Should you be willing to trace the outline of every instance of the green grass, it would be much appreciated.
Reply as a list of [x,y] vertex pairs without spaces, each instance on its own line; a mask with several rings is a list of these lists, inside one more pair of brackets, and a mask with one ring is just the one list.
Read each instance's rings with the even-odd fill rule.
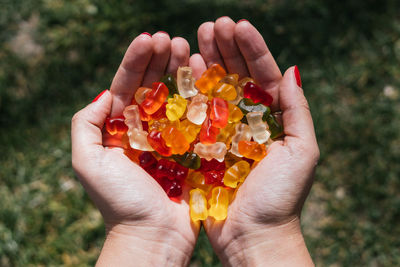
[[[104,229],[102,219],[75,177],[71,167],[71,159],[69,130],[71,116],[104,88],[108,87],[126,48],[133,37],[142,32],[168,31],[170,35],[188,38],[193,52],[197,51],[196,29],[204,21],[227,15],[235,19],[247,18],[261,30],[282,71],[294,64],[299,65],[306,95],[309,100],[321,151],[320,165],[317,170],[315,183],[303,212],[303,230],[312,256],[318,266],[400,266],[400,226],[400,179],[400,22],[398,1],[348,1],[344,2],[307,0],[299,1],[184,1],[178,6],[175,1],[120,1],[116,2],[87,0],[61,1],[3,0],[0,10],[0,177],[0,266],[51,265],[94,265],[104,238]],[[191,262],[197,266],[217,266],[219,263],[202,231]]]

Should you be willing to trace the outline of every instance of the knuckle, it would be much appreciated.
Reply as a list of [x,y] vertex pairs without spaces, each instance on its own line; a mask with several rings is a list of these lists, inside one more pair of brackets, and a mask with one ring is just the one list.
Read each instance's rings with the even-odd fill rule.
[[76,113],[75,113],[72,118],[71,121],[71,125],[76,125],[81,119],[81,111],[80,111]]

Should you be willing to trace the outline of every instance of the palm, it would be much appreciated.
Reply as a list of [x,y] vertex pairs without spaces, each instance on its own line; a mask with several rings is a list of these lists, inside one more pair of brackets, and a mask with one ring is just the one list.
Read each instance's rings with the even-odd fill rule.
[[118,148],[114,148],[104,150],[101,165],[97,170],[101,175],[97,179],[102,183],[98,190],[103,190],[95,194],[100,195],[101,199],[95,198],[96,203],[103,214],[106,224],[122,223],[127,225],[139,222],[143,223],[147,223],[156,227],[169,228],[174,228],[170,230],[180,231],[184,235],[188,237],[193,236],[193,232],[197,233],[199,225],[193,225],[190,223],[188,202],[188,193],[184,190],[183,199],[179,202],[171,201],[157,182],[140,167],[136,164],[130,161],[123,153],[122,149]]
[[[149,225],[157,229],[170,229],[181,234],[187,240],[194,245],[199,229],[199,224],[193,224],[189,218],[188,193],[184,188],[183,199],[179,202],[171,201],[158,183],[139,166],[131,161],[124,153],[121,147],[107,147],[118,143],[107,137],[103,137],[102,145],[98,145],[96,138],[101,138],[101,122],[98,122],[96,132],[89,141],[93,143],[89,160],[83,156],[83,153],[74,153],[76,162],[75,168],[84,186],[103,215],[106,225],[110,226],[122,224],[127,225]],[[142,34],[134,40],[128,49],[111,85],[110,90],[113,96],[108,109],[104,111],[104,115],[113,117],[121,114],[123,110],[131,101],[135,89],[141,86],[149,87],[154,81],[158,81],[165,73],[175,73],[179,65],[188,65],[189,55],[189,45],[183,38],[175,38],[171,41],[168,35],[163,33],[156,33],[152,37]]]

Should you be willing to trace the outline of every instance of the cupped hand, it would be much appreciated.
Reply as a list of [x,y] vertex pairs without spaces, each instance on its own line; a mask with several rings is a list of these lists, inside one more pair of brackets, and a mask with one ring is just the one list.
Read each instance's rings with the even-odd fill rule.
[[259,85],[273,96],[272,111],[282,111],[282,118],[285,136],[282,140],[273,143],[268,149],[268,155],[253,169],[239,189],[228,210],[228,215],[225,221],[216,221],[210,217],[203,223],[210,241],[222,261],[227,264],[238,265],[257,265],[258,263],[288,266],[312,264],[302,237],[300,227],[300,215],[302,207],[312,185],[314,170],[319,157],[319,151],[315,136],[311,115],[301,87],[301,79],[296,67],[289,68],[283,77],[260,33],[247,21],[236,23],[227,17],[223,17],[214,22],[206,22],[199,27],[198,38],[200,53],[190,57],[190,63],[197,77],[211,64],[218,63],[224,66],[229,73],[238,73],[241,77],[252,76]]
[[[141,34],[132,41],[114,78],[111,87],[96,101],[75,114],[72,120],[72,164],[79,178],[89,195],[104,217],[107,230],[107,238],[99,262],[108,265],[123,264],[124,254],[127,258],[136,255],[135,261],[129,264],[141,265],[140,259],[147,263],[160,264],[162,259],[168,259],[168,263],[164,262],[162,264],[187,264],[194,247],[199,230],[199,223],[195,224],[190,220],[188,203],[188,191],[184,190],[182,201],[178,202],[171,201],[157,182],[138,165],[130,161],[121,148],[117,147],[105,147],[105,142],[102,138],[102,129],[106,118],[121,115],[125,106],[129,105],[136,89],[140,86],[151,87],[152,82],[157,81],[166,73],[175,73],[179,65],[188,65],[189,57],[189,44],[182,38],[170,38],[167,33],[160,32],[151,36],[147,34]],[[132,249],[133,254],[126,253]],[[121,250],[115,251],[120,246]],[[152,253],[157,255],[151,257]]]

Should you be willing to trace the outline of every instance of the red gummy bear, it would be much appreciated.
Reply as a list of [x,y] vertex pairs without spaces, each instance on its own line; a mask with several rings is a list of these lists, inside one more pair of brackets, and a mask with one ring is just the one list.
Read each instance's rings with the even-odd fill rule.
[[154,176],[154,174],[155,174],[158,161],[157,160],[153,155],[151,152],[145,151],[139,155],[139,165],[147,172],[151,175]]
[[166,159],[160,159],[158,162],[156,169],[155,176],[158,179],[162,179],[160,178],[166,177],[171,180],[177,180],[182,181],[187,178],[188,172],[188,168],[184,167],[177,163]]
[[220,129],[225,127],[227,125],[228,121],[229,113],[229,109],[228,102],[222,98],[214,97],[211,103],[211,107],[210,118],[212,122],[212,126]]
[[159,183],[166,193],[168,197],[179,197],[182,193],[182,185],[180,181],[178,180],[171,180],[166,177],[164,177],[159,180]]
[[172,149],[166,145],[165,141],[164,140],[161,135],[161,132],[157,131],[158,130],[154,130],[150,132],[147,137],[147,140],[151,147],[156,151],[162,156],[168,157],[172,155]]
[[112,118],[109,118],[109,116],[106,120],[106,129],[109,134],[112,135],[120,134],[121,135],[128,131],[128,126],[124,123],[125,117],[122,115]]
[[144,100],[140,105],[147,114],[151,115],[161,108],[161,107],[166,100],[169,92],[168,88],[164,83],[160,82],[154,82],[152,86],[152,91],[151,91],[146,94],[146,98]]
[[273,101],[273,99],[271,95],[267,92],[263,90],[257,85],[251,82],[247,82],[243,90],[244,96],[246,98],[250,98],[255,103],[261,103],[266,106],[270,106]]
[[201,129],[199,135],[200,142],[204,144],[212,144],[216,142],[218,134],[219,134],[220,131],[221,130],[215,127],[211,125],[213,124],[208,116],[203,123],[201,127]]

